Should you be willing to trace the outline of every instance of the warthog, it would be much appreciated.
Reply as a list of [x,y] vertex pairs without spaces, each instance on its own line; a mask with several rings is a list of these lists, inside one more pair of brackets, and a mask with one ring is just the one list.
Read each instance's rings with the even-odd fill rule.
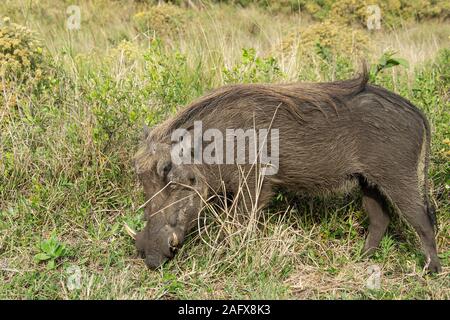
[[[429,188],[427,175],[430,149],[430,128],[424,114],[407,100],[383,88],[368,84],[368,76],[365,67],[363,73],[354,79],[326,83],[260,84],[230,85],[217,89],[199,99],[147,133],[134,159],[138,177],[143,186],[146,199],[144,216],[147,221],[145,229],[136,234],[136,246],[148,267],[155,268],[174,256],[176,249],[181,246],[188,232],[196,226],[196,220],[207,198],[225,186],[230,198],[242,193],[240,204],[246,210],[265,208],[278,188],[299,194],[318,195],[359,186],[362,193],[362,205],[369,218],[368,234],[364,249],[368,255],[377,248],[389,224],[389,205],[409,222],[420,237],[430,272],[439,272],[441,268],[436,248],[434,211],[428,199]],[[278,130],[278,143],[279,161],[273,173],[264,176],[251,173],[262,169],[257,163],[230,163],[226,161],[183,163],[174,161],[172,152],[182,139],[173,142],[173,133],[180,127],[191,133],[199,120],[204,128],[215,128],[228,140],[227,129],[261,129]],[[234,145],[230,151],[232,155],[239,151]],[[208,141],[202,140],[201,145],[205,148]],[[246,188],[241,187],[244,174]],[[277,141],[272,141],[274,147]]]

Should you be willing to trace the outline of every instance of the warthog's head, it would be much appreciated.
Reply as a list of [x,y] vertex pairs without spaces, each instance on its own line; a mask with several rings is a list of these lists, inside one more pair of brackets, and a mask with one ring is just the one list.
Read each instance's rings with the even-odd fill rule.
[[142,231],[137,233],[135,238],[137,250],[145,260],[146,265],[151,268],[156,268],[161,265],[167,260],[173,257],[177,249],[183,244],[186,234],[195,226],[198,215],[203,206],[202,197],[206,195],[206,186],[202,181],[195,167],[191,165],[176,165],[172,162],[170,152],[170,145],[159,143],[147,143],[138,152],[135,157],[135,165],[139,179],[144,188],[145,202],[144,218],[147,222],[145,227]]

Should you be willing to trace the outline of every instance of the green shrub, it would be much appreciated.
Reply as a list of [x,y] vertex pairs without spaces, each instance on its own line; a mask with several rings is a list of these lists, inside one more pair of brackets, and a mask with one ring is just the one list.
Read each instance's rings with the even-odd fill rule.
[[185,55],[178,51],[166,51],[163,46],[161,40],[154,39],[152,42],[149,50],[145,53],[144,57],[146,64],[146,71],[149,81],[147,88],[153,98],[162,104],[159,114],[160,115],[172,112],[178,107],[185,104],[195,97],[200,95],[204,88],[202,84],[202,66],[198,65],[193,68],[189,66]]
[[8,81],[40,80],[43,76],[46,66],[45,56],[43,52],[43,48],[40,41],[34,32],[23,26],[10,22],[8,18],[4,18],[3,23],[0,27],[0,76]]
[[381,13],[381,18],[384,23],[390,25],[399,25],[402,21],[419,20],[430,18],[440,18],[444,19],[448,18],[450,6],[447,1],[437,0],[379,0],[375,2],[367,0],[340,0],[333,3],[329,12],[328,18],[350,24],[355,23],[365,26],[369,13],[367,9],[369,5],[379,5]]
[[92,111],[95,118],[92,134],[93,141],[98,148],[104,152],[121,147],[127,143],[127,139],[136,141],[136,137],[132,135],[137,131],[136,127],[142,125],[142,123],[149,115],[150,111],[145,100],[148,98],[147,92],[141,90],[137,90],[132,79],[125,79],[120,83],[105,71],[91,78],[95,83],[89,90],[87,99],[91,105]]
[[275,58],[271,57],[262,58],[257,56],[256,52],[253,48],[247,49],[243,48],[242,51],[242,57],[239,63],[231,68],[226,68],[223,70],[225,83],[250,83],[273,82],[283,76],[283,74]]
[[255,5],[271,11],[280,12],[301,12],[306,13],[321,21],[328,19],[351,24],[356,23],[365,27],[368,13],[367,6],[376,4],[380,6],[383,21],[389,25],[397,25],[403,21],[407,20],[440,19],[444,20],[449,18],[450,14],[450,3],[445,0],[379,0],[375,1],[365,0],[210,0],[211,3],[215,2],[232,4],[247,7],[251,5]]
[[328,50],[329,54],[338,55],[344,54],[348,56],[359,56],[363,55],[369,50],[371,45],[370,40],[366,32],[357,28],[352,28],[344,24],[329,20],[324,21],[307,27],[301,28],[297,31],[289,34],[282,42],[282,51],[293,50],[302,56],[307,57],[317,53],[319,48],[325,48],[321,51]]
[[189,15],[188,11],[171,4],[164,4],[150,7],[147,11],[143,11],[136,14],[133,18],[136,27],[140,32],[153,34],[154,33],[160,37],[169,35],[183,30],[183,27],[189,19]]

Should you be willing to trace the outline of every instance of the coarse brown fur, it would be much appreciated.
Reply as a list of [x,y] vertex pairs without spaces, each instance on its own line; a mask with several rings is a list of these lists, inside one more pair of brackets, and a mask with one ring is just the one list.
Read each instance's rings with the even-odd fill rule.
[[[147,226],[137,237],[136,245],[150,267],[155,267],[173,256],[173,238],[178,247],[192,227],[204,200],[213,192],[225,185],[231,194],[242,193],[242,172],[246,173],[246,193],[242,200],[243,209],[267,207],[275,188],[314,195],[332,192],[344,188],[352,183],[360,185],[363,195],[363,207],[369,216],[370,224],[365,249],[368,253],[373,252],[380,242],[389,222],[388,204],[392,205],[414,228],[420,237],[430,271],[437,272],[441,268],[437,255],[433,228],[435,221],[433,210],[428,199],[428,170],[430,147],[430,128],[424,114],[405,99],[387,90],[367,83],[368,75],[365,67],[363,73],[355,79],[327,83],[259,84],[231,85],[217,89],[199,99],[151,131],[136,155],[135,165],[148,200],[146,208]],[[279,168],[277,173],[271,176],[265,176],[263,182],[254,174],[248,174],[259,170],[253,164],[241,166],[229,164],[208,165],[204,164],[174,165],[170,157],[172,131],[179,128],[192,129],[194,122],[200,120],[204,128],[215,128],[223,132],[228,128],[279,129]]]

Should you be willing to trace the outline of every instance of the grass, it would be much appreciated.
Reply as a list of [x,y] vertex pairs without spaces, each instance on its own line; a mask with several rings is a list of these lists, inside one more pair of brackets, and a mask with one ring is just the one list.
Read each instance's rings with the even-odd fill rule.
[[[206,211],[202,232],[194,232],[175,259],[156,271],[149,271],[137,255],[132,241],[123,228],[124,222],[138,230],[143,227],[141,206],[144,197],[132,168],[131,158],[136,150],[143,124],[156,124],[211,88],[233,82],[321,81],[346,78],[358,70],[359,57],[348,52],[332,55],[317,53],[300,57],[296,51],[280,50],[281,44],[290,33],[315,23],[310,16],[271,12],[256,7],[240,8],[224,5],[214,5],[203,10],[179,9],[190,18],[187,27],[163,34],[137,29],[132,20],[136,13],[148,10],[148,4],[120,1],[81,1],[81,30],[68,32],[65,28],[65,3],[8,1],[0,8],[0,15],[36,31],[43,44],[52,70],[46,82],[38,86],[13,80],[9,86],[2,82],[0,113],[0,299],[189,299],[218,298],[267,299],[449,299],[450,217],[449,191],[450,187],[450,110],[448,101],[450,25],[446,22],[430,21],[403,23],[371,33],[365,31],[372,49],[364,54],[369,63],[376,63],[383,52],[392,51],[409,62],[409,68],[399,66],[381,71],[373,81],[405,96],[426,113],[433,127],[431,177],[432,201],[436,205],[439,228],[437,239],[443,270],[440,275],[427,275],[422,269],[424,258],[418,250],[418,240],[409,226],[400,219],[394,219],[376,255],[369,259],[361,256],[368,221],[361,207],[359,194],[327,199],[296,199],[280,194],[269,211],[249,213],[249,219],[239,224],[225,211],[216,207]],[[81,287],[72,291],[68,287],[70,266],[78,266],[81,272]],[[380,289],[368,289],[367,282],[374,265],[381,269]],[[262,218],[263,228],[256,221],[255,215]]]

